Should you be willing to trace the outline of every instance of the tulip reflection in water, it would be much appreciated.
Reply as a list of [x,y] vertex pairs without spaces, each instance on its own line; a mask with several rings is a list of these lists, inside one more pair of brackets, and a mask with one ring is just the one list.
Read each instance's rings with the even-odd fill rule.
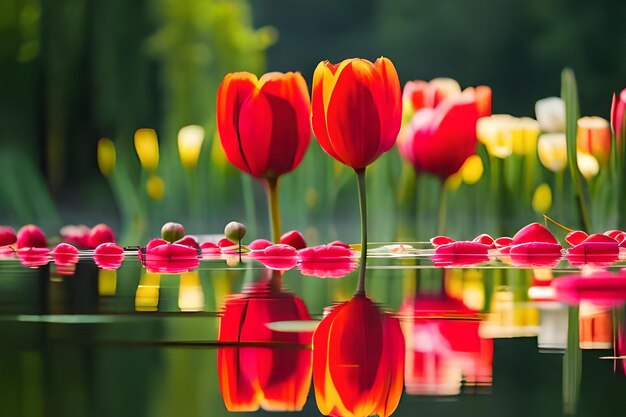
[[469,308],[462,301],[451,298],[444,294],[431,295],[418,294],[405,300],[401,310],[402,314],[407,317],[404,327],[407,344],[405,375],[405,382],[407,393],[413,395],[455,395],[460,394],[462,386],[491,386],[492,378],[493,340],[479,337],[479,328],[481,317],[477,311]]
[[273,411],[287,411],[302,410],[310,387],[311,369],[311,352],[307,346],[311,341],[311,331],[287,332],[272,330],[269,323],[282,322],[309,321],[310,317],[306,307],[301,299],[281,289],[281,271],[264,270],[260,280],[246,287],[243,292],[227,297],[220,322],[218,341],[230,345],[218,348],[218,370],[220,387],[226,408],[230,411],[254,411],[260,408]]

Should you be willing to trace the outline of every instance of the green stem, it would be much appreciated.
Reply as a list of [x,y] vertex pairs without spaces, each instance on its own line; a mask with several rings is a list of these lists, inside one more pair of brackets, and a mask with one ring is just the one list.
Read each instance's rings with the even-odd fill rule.
[[272,178],[267,178],[267,188],[269,208],[270,220],[271,227],[272,233],[272,241],[276,243],[279,241],[281,235],[280,212],[279,205],[278,186],[278,180],[277,176]]
[[357,175],[358,189],[359,202],[361,226],[361,249],[360,266],[356,292],[355,295],[360,296],[365,296],[365,278],[367,255],[367,213],[366,192],[365,169],[366,168],[356,169],[355,171]]
[[447,181],[443,180],[441,182],[439,198],[438,219],[438,235],[442,235],[444,233],[446,225],[447,203],[447,194],[445,185]]

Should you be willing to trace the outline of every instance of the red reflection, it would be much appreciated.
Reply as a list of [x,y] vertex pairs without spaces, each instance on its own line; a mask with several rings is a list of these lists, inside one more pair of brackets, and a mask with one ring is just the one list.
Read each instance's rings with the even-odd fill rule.
[[268,246],[261,250],[251,252],[249,257],[251,257],[270,269],[286,271],[296,266],[298,251],[292,246],[285,244],[274,244]]
[[[272,322],[285,321],[310,320],[307,309],[301,299],[290,293],[282,291],[280,287],[280,272],[265,270],[265,274],[273,274],[272,279],[266,276],[260,281],[248,287],[241,293],[230,296],[226,301],[220,324],[218,340],[223,343],[236,343],[236,345],[218,348],[218,371],[220,387],[226,408],[230,411],[254,411],[260,408],[273,411],[290,411],[301,410],[305,403],[311,380],[311,351],[303,346],[311,343],[311,332],[282,332],[271,330],[267,325]],[[261,346],[240,345],[239,342],[261,344]],[[276,346],[284,343],[289,346]]]
[[18,249],[18,257],[21,264],[27,267],[32,268],[37,268],[47,264],[49,262],[49,258],[50,250],[46,247],[29,247],[25,248]]
[[508,253],[514,265],[522,267],[536,267],[534,266],[552,267],[556,265],[561,257],[561,246],[558,244],[546,242],[530,242],[511,246],[509,249]]
[[488,261],[488,252],[490,245],[472,241],[459,241],[440,245],[436,247],[432,258],[435,265],[439,267],[448,266],[466,266]]
[[177,273],[186,272],[197,267],[199,264],[198,245],[194,239],[189,237],[185,237],[173,244],[162,239],[152,239],[140,254],[142,261],[149,272],[168,273]]
[[320,278],[340,278],[352,272],[358,267],[358,263],[353,259],[353,251],[347,246],[343,246],[341,242],[306,248],[299,251],[299,259],[298,268],[302,275],[313,276]]
[[479,334],[480,316],[476,311],[469,308],[460,301],[444,296],[418,296],[407,299],[400,311],[411,319],[404,326],[407,345],[405,376],[406,392],[412,395],[459,395],[462,384],[473,386],[490,386],[492,380],[493,340],[481,338]]
[[114,270],[120,267],[124,259],[124,249],[120,246],[114,243],[102,243],[94,250],[93,257],[94,261],[99,268],[107,270]]
[[357,294],[352,300],[335,306],[319,325],[313,337],[313,377],[317,404],[321,414],[336,416],[367,416],[371,415],[388,416],[392,414],[399,402],[403,390],[404,340],[398,320],[383,312],[369,299]]
[[597,305],[610,306],[620,305],[626,298],[626,272],[621,271],[617,275],[608,271],[598,271],[588,275],[572,275],[560,277],[552,281],[552,286],[556,289],[557,299],[568,304],[577,305],[582,301],[590,301]]

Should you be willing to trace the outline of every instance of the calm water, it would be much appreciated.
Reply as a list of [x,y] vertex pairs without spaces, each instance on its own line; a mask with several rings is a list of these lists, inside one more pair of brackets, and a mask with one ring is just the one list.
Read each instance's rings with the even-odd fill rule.
[[[227,416],[223,393],[236,405],[241,385],[226,383],[227,373],[235,366],[240,375],[269,373],[292,390],[305,390],[303,404],[294,404],[294,392],[274,394],[271,407],[261,401],[261,407],[287,409],[302,406],[301,415],[319,415],[310,374],[311,345],[298,338],[298,331],[311,331],[327,307],[353,297],[357,272],[338,279],[304,276],[295,267],[281,275],[256,262],[226,264],[224,260],[202,261],[196,270],[182,274],[148,274],[135,256],[127,256],[121,268],[114,271],[100,270],[88,256],[82,256],[74,271],[64,271],[51,263],[35,269],[22,266],[15,258],[0,260],[0,416]],[[626,328],[623,302],[587,300],[578,305],[561,304],[548,289],[551,280],[575,271],[564,259],[554,268],[522,269],[491,262],[480,267],[434,268],[427,252],[394,254],[385,248],[371,255],[367,275],[368,297],[400,320],[406,342],[404,391],[394,416],[555,416],[566,414],[586,416],[621,415],[626,407],[624,365],[618,357],[624,353],[622,330]],[[217,340],[223,306],[235,293],[245,300],[266,298],[269,285],[282,301],[269,306],[268,318],[248,305],[249,317],[283,335],[264,343],[238,345]],[[304,303],[312,320],[295,324],[288,310],[294,299],[293,293]]]

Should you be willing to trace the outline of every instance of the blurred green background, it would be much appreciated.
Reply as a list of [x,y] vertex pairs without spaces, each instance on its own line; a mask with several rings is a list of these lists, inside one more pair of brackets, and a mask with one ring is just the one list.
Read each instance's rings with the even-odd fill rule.
[[[580,92],[581,114],[608,117],[612,93],[626,86],[626,31],[623,26],[626,3],[618,0],[477,0],[473,1],[379,0],[182,0],[55,0],[0,0],[0,222],[17,226],[34,221],[52,234],[63,224],[108,222],[136,239],[153,233],[166,220],[186,221],[191,233],[216,232],[233,217],[247,219],[256,235],[267,235],[265,203],[261,188],[225,162],[214,133],[215,93],[222,76],[229,71],[246,70],[259,74],[269,70],[300,70],[309,82],[317,62],[358,56],[373,59],[383,54],[393,59],[402,82],[445,76],[457,79],[462,86],[485,84],[493,88],[493,112],[533,117],[535,100],[560,93],[560,70],[567,65],[575,70]],[[351,173],[328,160],[314,140],[301,167],[281,181],[283,229],[300,228],[314,241],[342,237],[348,241],[357,239],[356,189]],[[400,239],[398,213],[414,218],[415,209],[397,204],[400,163],[395,149],[370,168],[370,211],[376,220],[371,233],[374,240]],[[133,132],[140,127],[156,128],[162,153],[158,173],[165,183],[165,196],[156,202],[147,195],[145,177],[133,148]],[[176,135],[180,128],[193,123],[205,127],[206,137],[197,169],[183,170],[178,157]],[[111,138],[117,147],[117,168],[109,181],[99,173],[96,161],[98,139]],[[478,195],[466,205],[471,213],[455,215],[450,228],[471,224],[476,229],[487,228],[487,222],[475,219],[482,211],[480,193],[460,189],[459,193]],[[429,219],[428,207],[420,209]]]

